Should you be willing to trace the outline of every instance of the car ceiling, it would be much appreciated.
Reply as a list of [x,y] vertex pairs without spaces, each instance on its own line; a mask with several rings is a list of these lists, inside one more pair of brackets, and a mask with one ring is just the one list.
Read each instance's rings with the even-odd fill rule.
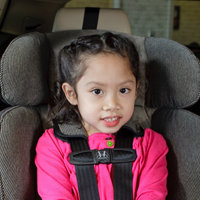
[[0,7],[0,20],[1,28],[0,26],[1,33],[11,34],[16,36],[19,35],[26,33],[35,31],[42,32],[51,32],[55,15],[58,9],[65,6],[64,5],[70,0],[1,0]]

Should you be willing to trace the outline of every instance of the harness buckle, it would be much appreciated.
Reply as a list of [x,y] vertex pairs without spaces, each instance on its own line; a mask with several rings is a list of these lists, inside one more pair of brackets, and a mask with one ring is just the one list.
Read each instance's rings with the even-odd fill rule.
[[94,151],[94,152],[93,154],[96,161],[96,164],[103,163],[103,164],[110,163],[111,161],[111,155],[109,149],[104,149],[102,150],[98,150]]

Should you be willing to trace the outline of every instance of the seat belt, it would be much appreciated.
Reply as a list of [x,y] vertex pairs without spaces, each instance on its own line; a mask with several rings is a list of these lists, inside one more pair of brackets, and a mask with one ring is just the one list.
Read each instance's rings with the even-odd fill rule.
[[[133,195],[132,176],[132,162],[127,162],[123,163],[114,163],[113,166],[113,178],[114,196],[114,200],[133,200]],[[128,148],[132,149],[133,140],[137,135],[133,132],[131,128],[127,127],[125,130],[123,128],[119,130],[116,136],[115,145],[114,149],[115,148]],[[122,152],[120,157],[122,157],[124,156]],[[135,161],[137,157],[136,155],[135,159]]]
[[[100,200],[99,195],[98,189],[95,172],[94,167],[94,165],[76,165],[75,163],[75,167],[78,185],[79,190],[80,200]],[[73,152],[78,152],[90,149],[88,143],[86,139],[79,137],[75,138],[70,138],[68,139],[71,146],[72,153]],[[87,161],[93,158],[91,156],[89,153],[85,153],[80,155],[80,161]]]
[[133,139],[136,137],[140,137],[144,135],[140,133],[136,133],[129,127],[124,126],[117,132],[116,136],[115,145],[114,149],[107,148],[100,150],[90,150],[87,139],[83,137],[72,137],[72,135],[69,136],[62,134],[57,124],[54,128],[54,132],[55,136],[63,141],[70,143],[72,152],[69,156],[70,158],[70,163],[75,165],[76,174],[77,178],[80,200],[100,200],[99,195],[95,172],[94,165],[99,163],[108,164],[113,163],[113,178],[114,196],[114,200],[123,200],[121,199],[131,200],[133,199],[132,180],[132,162],[136,160],[137,157],[136,152],[132,147]]
[[97,29],[99,15],[99,11],[100,9],[98,8],[86,7],[85,10],[83,24],[82,28],[83,30],[90,29]]

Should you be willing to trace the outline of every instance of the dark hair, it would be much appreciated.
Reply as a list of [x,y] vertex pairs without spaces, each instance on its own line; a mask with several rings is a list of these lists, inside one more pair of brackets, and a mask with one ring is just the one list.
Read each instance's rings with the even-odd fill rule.
[[76,123],[82,127],[82,119],[77,106],[71,105],[66,98],[62,89],[62,84],[65,82],[69,83],[74,89],[76,93],[76,84],[84,74],[87,67],[84,63],[91,56],[101,54],[116,54],[125,58],[129,60],[132,72],[136,79],[136,82],[138,82],[140,78],[139,67],[139,57],[138,53],[134,44],[131,40],[124,36],[119,34],[114,34],[110,32],[108,32],[98,35],[92,35],[79,37],[79,38],[72,41],[70,45],[64,47],[59,53],[57,71],[58,75],[58,79],[56,83],[56,92],[54,100],[50,105],[51,111],[54,110],[54,118],[59,124],[64,122],[69,123]]

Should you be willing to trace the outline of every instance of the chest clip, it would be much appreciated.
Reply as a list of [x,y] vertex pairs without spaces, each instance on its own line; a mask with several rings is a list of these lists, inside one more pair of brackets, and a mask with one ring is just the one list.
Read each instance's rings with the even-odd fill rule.
[[89,150],[73,152],[69,154],[70,160],[68,161],[72,164],[77,165],[94,165],[101,164],[120,163],[131,162],[135,161],[137,157],[135,149],[117,148],[112,149],[108,148],[104,148],[106,149],[99,150],[95,149],[93,150]]

